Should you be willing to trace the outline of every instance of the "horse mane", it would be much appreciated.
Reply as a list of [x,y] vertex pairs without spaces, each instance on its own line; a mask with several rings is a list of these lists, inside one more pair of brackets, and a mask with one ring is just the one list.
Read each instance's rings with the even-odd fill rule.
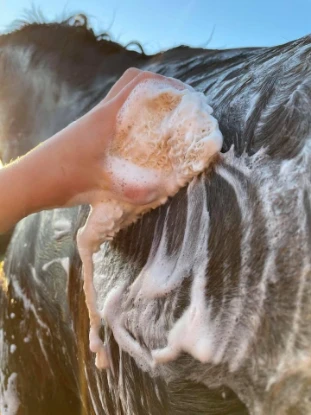
[[129,51],[133,51],[132,47],[136,48],[135,52],[139,52],[141,55],[146,56],[144,49],[140,42],[133,40],[123,45],[115,40],[109,31],[104,31],[98,34],[95,33],[90,22],[90,18],[84,13],[73,14],[66,17],[62,17],[51,23],[49,23],[47,18],[45,17],[40,9],[35,7],[29,10],[26,10],[21,18],[17,19],[8,27],[8,31],[3,34],[4,37],[8,33],[12,34],[12,32],[17,33],[21,32],[24,34],[30,30],[33,30],[34,26],[43,26],[41,25],[52,27],[58,26],[67,27],[74,27],[80,35],[83,34],[86,40],[90,42],[97,43],[100,47],[104,48],[106,54],[112,54],[121,52],[125,50]]

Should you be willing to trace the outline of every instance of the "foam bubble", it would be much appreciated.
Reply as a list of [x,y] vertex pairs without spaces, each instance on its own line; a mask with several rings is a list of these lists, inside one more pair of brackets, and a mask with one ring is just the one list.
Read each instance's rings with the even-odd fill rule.
[[[84,288],[90,320],[90,349],[97,354],[96,363],[98,367],[109,367],[109,359],[106,348],[99,336],[102,316],[112,316],[115,302],[111,298],[103,307],[106,312],[102,315],[98,312],[96,293],[93,283],[93,263],[92,256],[104,241],[110,239],[122,228],[135,221],[141,214],[160,205],[209,165],[213,157],[220,151],[222,144],[222,135],[218,127],[218,122],[212,115],[212,108],[207,104],[205,96],[185,84],[185,89],[176,89],[168,83],[148,80],[136,86],[120,110],[117,119],[115,135],[106,160],[106,167],[115,187],[116,195],[122,193],[122,189],[132,187],[142,190],[151,187],[157,189],[157,198],[147,205],[141,206],[118,200],[112,196],[103,201],[102,196],[94,202],[85,225],[78,233],[78,246],[84,269]],[[124,336],[120,331],[119,336]]]
[[218,128],[218,122],[212,115],[212,108],[207,104],[205,96],[189,87],[182,90],[176,89],[164,82],[149,80],[138,85],[130,95],[120,111],[117,119],[116,134],[111,147],[111,154],[133,163],[136,166],[157,170],[165,171],[170,174],[174,171],[179,186],[183,186],[195,175],[202,171],[206,166],[209,159],[222,147],[222,136]]

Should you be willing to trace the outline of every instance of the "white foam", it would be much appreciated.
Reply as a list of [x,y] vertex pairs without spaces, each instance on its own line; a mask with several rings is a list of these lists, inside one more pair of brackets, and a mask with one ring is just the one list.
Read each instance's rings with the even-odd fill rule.
[[70,220],[63,218],[59,218],[55,221],[54,228],[54,238],[57,240],[61,239],[61,238],[70,234],[71,228],[72,226]]
[[[119,287],[107,300],[102,315],[98,312],[96,291],[93,282],[93,263],[92,256],[104,241],[112,238],[122,228],[133,222],[143,213],[163,203],[208,166],[215,155],[220,151],[222,144],[222,136],[219,130],[217,121],[212,115],[212,109],[207,103],[204,95],[185,85],[185,90],[175,89],[169,83],[149,81],[139,84],[132,92],[118,114],[115,136],[105,163],[108,174],[114,184],[115,193],[110,195],[104,200],[101,192],[93,199],[91,210],[85,225],[78,233],[78,246],[84,269],[84,288],[90,320],[90,349],[97,354],[96,363],[98,367],[108,367],[109,360],[104,346],[99,336],[102,316],[112,324],[113,324],[117,300],[122,293]],[[156,192],[150,195],[150,203],[143,205],[120,201],[122,193],[128,201],[126,189],[130,189],[146,203],[144,190],[152,188]],[[130,344],[124,331],[114,332],[117,341]],[[182,349],[190,349],[185,344]]]
[[16,385],[17,375],[16,373],[12,373],[8,378],[6,388],[4,382],[5,377],[1,371],[0,373],[0,413],[3,415],[15,415],[18,411],[20,404],[16,389]]
[[[206,363],[210,361],[214,352],[214,331],[210,316],[211,309],[206,302],[205,290],[206,282],[206,276],[205,276],[208,258],[209,216],[207,209],[206,193],[199,186],[193,192],[191,196],[196,199],[189,201],[189,205],[193,207],[199,203],[201,205],[200,232],[202,236],[199,240],[195,252],[196,260],[193,269],[194,280],[191,288],[190,303],[188,307],[182,315],[173,326],[168,335],[168,344],[164,348],[152,351],[152,357],[156,363],[161,363],[176,359],[182,351],[187,352],[202,363]],[[197,210],[193,209],[190,215],[194,215]],[[145,277],[147,285],[149,279]]]
[[66,274],[68,278],[69,272],[69,268],[70,264],[69,257],[64,257],[62,258],[57,258],[50,261],[46,263],[42,266],[42,270],[45,271],[53,264],[56,263],[60,263],[66,273]]
[[10,353],[12,354],[16,351],[17,347],[15,344],[11,344],[10,347]]
[[[120,348],[132,356],[142,369],[147,371],[151,369],[154,375],[159,368],[158,364],[175,360],[183,352],[187,352],[202,363],[213,362],[217,351],[217,335],[219,327],[211,316],[212,301],[206,301],[206,271],[208,260],[209,216],[207,209],[205,182],[202,178],[192,181],[187,190],[188,197],[186,226],[184,240],[188,242],[180,246],[179,250],[168,257],[166,248],[169,228],[164,225],[160,243],[157,243],[157,249],[151,248],[148,260],[138,276],[130,286],[119,284],[112,288],[102,287],[106,294],[101,316],[112,330],[114,338],[117,342]],[[178,289],[184,280],[192,278],[189,305],[177,321],[171,319],[172,315],[168,314],[163,309],[154,321],[157,298],[164,298]],[[135,339],[144,338],[144,347]],[[96,281],[98,286],[98,270],[95,270]],[[167,342],[164,347],[162,340],[167,337]],[[166,218],[169,216],[167,211]]]
[[[20,286],[16,277],[12,276],[11,284],[12,284],[15,294],[23,303],[23,307],[27,310],[32,312],[38,323],[41,327],[41,328],[46,330],[47,333],[51,332],[50,331],[49,327],[43,322],[38,313],[34,305]],[[14,302],[14,299],[10,300],[12,301],[13,300]],[[40,311],[39,307],[38,311]]]

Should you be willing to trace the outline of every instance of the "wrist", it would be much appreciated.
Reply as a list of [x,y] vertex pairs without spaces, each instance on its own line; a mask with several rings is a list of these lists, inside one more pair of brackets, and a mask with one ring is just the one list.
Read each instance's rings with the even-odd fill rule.
[[6,231],[28,214],[27,190],[28,185],[26,182],[27,178],[23,176],[19,166],[19,160],[5,167],[0,170],[0,232]]

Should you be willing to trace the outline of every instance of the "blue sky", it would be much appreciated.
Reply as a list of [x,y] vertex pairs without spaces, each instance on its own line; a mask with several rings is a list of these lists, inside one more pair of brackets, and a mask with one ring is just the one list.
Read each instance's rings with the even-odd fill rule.
[[13,20],[22,16],[25,9],[29,9],[33,6],[38,6],[50,21],[61,15],[78,12],[84,12],[92,16],[92,22],[97,31],[109,29],[115,38],[123,43],[133,40],[137,40],[141,42],[149,53],[168,48],[181,44],[186,44],[194,46],[205,46],[210,37],[209,48],[216,48],[269,45],[284,43],[307,34],[311,31],[311,0],[220,0],[216,1],[204,0],[88,0],[0,0],[0,30],[5,30]]

